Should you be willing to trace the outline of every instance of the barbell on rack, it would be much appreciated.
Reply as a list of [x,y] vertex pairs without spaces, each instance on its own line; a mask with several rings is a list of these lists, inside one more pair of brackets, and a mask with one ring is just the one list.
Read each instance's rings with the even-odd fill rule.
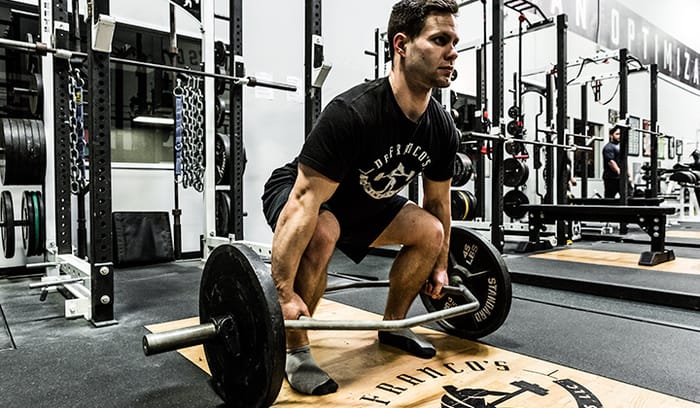
[[646,129],[633,127],[629,122],[629,119],[625,119],[627,120],[615,122],[615,126],[628,129],[630,132],[634,131],[658,137],[671,137],[659,131],[655,131]]
[[[451,231],[448,274],[450,281],[443,298],[437,300],[421,293],[421,300],[429,313],[400,320],[322,320],[307,318],[296,320],[284,320],[278,298],[277,291],[267,264],[254,250],[242,243],[224,244],[217,247],[210,253],[203,270],[199,294],[200,325],[161,333],[150,333],[144,336],[142,343],[144,354],[150,355],[203,344],[212,379],[211,384],[219,396],[231,407],[268,407],[277,399],[284,377],[285,353],[285,329],[326,330],[396,330],[435,321],[448,332],[461,337],[473,339],[485,336],[498,329],[504,322],[510,309],[512,295],[510,278],[507,268],[498,251],[478,233],[465,228],[454,226]],[[378,282],[366,282],[367,287],[376,286]],[[356,281],[351,287],[364,286]]]
[[[583,151],[593,151],[592,147],[588,146],[569,145],[563,144],[544,142],[540,141],[505,137],[499,133],[492,134],[470,131],[466,131],[461,134],[467,138],[471,137],[477,139],[494,140],[506,143],[520,143],[541,146],[546,146],[564,149],[572,151],[580,150]],[[469,143],[469,141],[462,141],[462,143]]]
[[[205,77],[209,77],[228,81],[232,85],[240,86],[245,85],[251,87],[257,86],[293,92],[297,91],[296,85],[265,80],[259,79],[253,76],[243,77],[236,77],[223,74],[205,72],[171,66],[162,64],[139,61],[128,59],[111,57],[110,62],[143,67]],[[0,38],[0,47],[4,47],[41,55],[54,54],[57,58],[69,59],[76,56],[83,58],[87,57],[87,53],[54,48],[44,43],[38,42],[27,42]]]
[[[601,141],[605,140],[600,136],[586,135],[585,134],[565,132],[564,135],[568,137],[578,138],[582,138],[587,140],[587,144],[597,141]],[[555,130],[545,129],[538,129],[537,132],[542,133],[549,135],[553,135],[559,133]],[[592,150],[590,148],[582,150]],[[584,146],[575,145],[581,147],[586,147]]]

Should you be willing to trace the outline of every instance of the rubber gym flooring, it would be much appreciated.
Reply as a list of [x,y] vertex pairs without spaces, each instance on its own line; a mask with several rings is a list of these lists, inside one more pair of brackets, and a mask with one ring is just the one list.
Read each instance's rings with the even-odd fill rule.
[[[429,334],[439,348],[440,361],[418,360],[406,355],[394,358],[391,350],[378,350],[372,332],[337,337],[323,352],[322,361],[341,355],[363,368],[342,371],[341,389],[334,396],[340,400],[358,384],[369,384],[362,393],[372,391],[377,384],[396,381],[396,374],[419,378],[427,384],[422,388],[444,394],[444,385],[428,381],[438,368],[445,373],[447,365],[431,366],[446,361],[463,373],[460,387],[511,393],[510,402],[498,396],[489,397],[501,407],[583,407],[580,397],[585,389],[594,393],[599,407],[673,407],[700,406],[700,314],[697,310],[601,296],[588,293],[516,283],[510,316],[499,330],[475,344],[440,333]],[[115,272],[116,325],[97,329],[83,319],[65,320],[63,299],[56,292],[40,303],[39,292],[28,287],[37,277],[5,276],[0,281],[0,407],[220,407],[221,402],[208,385],[206,373],[176,352],[146,358],[141,351],[141,339],[149,325],[197,316],[200,261],[185,261],[146,267],[120,269]],[[677,292],[698,282],[697,273],[680,273],[573,262],[506,253],[505,259],[514,276],[548,270],[574,275],[598,269],[605,277],[627,274],[652,289],[655,282]],[[328,294],[324,302],[338,306],[338,313],[349,313],[348,305],[370,313],[382,313],[387,289],[369,288]],[[391,259],[371,255],[359,266],[337,253],[331,265],[331,281],[346,280],[334,274],[359,275],[385,280]],[[574,250],[637,254],[648,246],[641,244],[579,242],[557,251]],[[558,398],[529,400],[513,391],[516,381],[536,382],[541,386],[559,384]],[[391,400],[389,406],[442,406],[439,399],[430,401],[406,396]],[[283,389],[278,406],[301,406],[307,400]],[[677,258],[698,259],[697,250],[676,247]],[[351,403],[334,406],[388,406],[354,398]],[[425,311],[418,300],[409,312],[411,316]],[[368,369],[380,361],[389,364],[383,372]],[[308,406],[330,406],[330,402],[312,399]],[[655,274],[656,278],[636,276],[634,270]],[[423,330],[441,330],[435,324]],[[670,282],[676,278],[683,279],[678,285]],[[618,287],[626,282],[619,276]],[[622,397],[633,392],[632,400]],[[531,380],[534,371],[540,380]]]

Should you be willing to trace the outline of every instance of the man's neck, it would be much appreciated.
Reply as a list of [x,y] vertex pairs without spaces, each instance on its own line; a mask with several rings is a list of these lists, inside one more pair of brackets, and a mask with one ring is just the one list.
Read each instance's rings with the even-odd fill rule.
[[389,80],[393,93],[398,104],[405,116],[410,120],[417,123],[427,108],[430,99],[431,93],[431,88],[426,89],[422,87],[409,84],[406,80],[405,76],[397,73],[393,69],[389,75]]

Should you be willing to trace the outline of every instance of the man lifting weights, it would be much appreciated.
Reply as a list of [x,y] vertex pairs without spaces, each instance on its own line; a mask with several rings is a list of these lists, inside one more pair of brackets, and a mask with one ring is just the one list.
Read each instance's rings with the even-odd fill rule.
[[[438,298],[448,279],[447,271],[450,227],[450,186],[459,135],[450,116],[431,95],[432,89],[449,87],[457,54],[455,47],[459,40],[454,22],[459,5],[453,0],[401,0],[393,6],[388,26],[392,67],[389,76],[358,85],[336,97],[325,108],[295,159],[271,174],[262,197],[265,215],[274,232],[272,244],[272,275],[277,288],[284,318],[290,320],[312,315],[325,290],[327,268],[336,246],[358,264],[372,246],[403,245],[389,273],[390,284],[384,320],[404,319],[419,290]],[[286,376],[292,388],[303,394],[321,395],[336,392],[338,385],[312,358],[306,331],[287,330]],[[436,353],[432,345],[408,329],[391,332],[378,332],[379,343],[399,348],[422,358],[432,358]],[[421,173],[423,185],[422,207],[397,194]]]

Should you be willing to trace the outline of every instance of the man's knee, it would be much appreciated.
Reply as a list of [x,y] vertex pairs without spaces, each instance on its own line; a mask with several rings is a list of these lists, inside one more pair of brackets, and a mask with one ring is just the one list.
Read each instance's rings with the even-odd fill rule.
[[425,247],[427,251],[438,253],[442,247],[445,235],[444,227],[440,220],[431,214],[427,213],[421,220],[419,228],[416,228],[415,233],[419,240],[417,244]]
[[329,261],[333,253],[340,234],[340,228],[337,222],[333,216],[321,215],[313,235],[305,253],[305,257],[309,260],[315,263],[324,264]]

